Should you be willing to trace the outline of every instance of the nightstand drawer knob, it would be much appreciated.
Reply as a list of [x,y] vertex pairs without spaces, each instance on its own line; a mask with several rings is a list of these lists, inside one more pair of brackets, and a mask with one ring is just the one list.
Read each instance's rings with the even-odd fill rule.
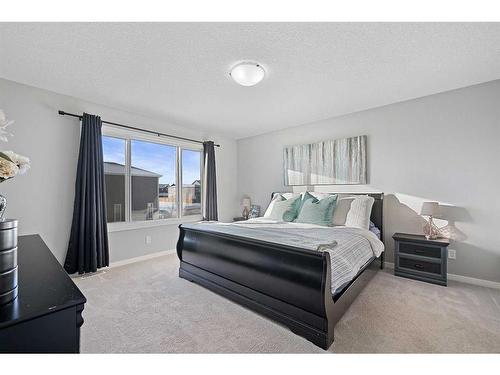
[[423,265],[419,264],[414,264],[414,267],[418,269],[422,269],[425,267]]

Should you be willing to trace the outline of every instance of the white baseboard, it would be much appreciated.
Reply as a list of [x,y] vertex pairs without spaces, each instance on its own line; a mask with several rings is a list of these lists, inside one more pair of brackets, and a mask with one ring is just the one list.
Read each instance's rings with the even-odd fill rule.
[[119,267],[130,264],[147,260],[163,256],[174,254],[176,251],[175,249],[171,249],[144,255],[119,261],[113,262],[111,262],[108,268],[114,268]]
[[84,279],[92,277],[99,275],[104,274],[110,269],[119,267],[134,263],[156,258],[159,257],[173,254],[177,251],[174,249],[168,250],[157,252],[136,257],[114,262],[111,262],[109,266],[99,269],[95,272],[91,273],[80,274],[76,273],[69,276],[73,279]]
[[[449,281],[450,280],[465,283],[479,286],[497,289],[500,289],[500,282],[496,282],[488,280],[474,278],[460,275],[452,274],[448,273],[447,276]],[[385,266],[390,269],[394,269],[394,263],[389,262],[385,262]]]
[[[159,257],[173,254],[177,251],[174,249],[166,250],[132,258],[114,262],[110,263],[109,267],[105,268],[104,270],[111,268],[114,268]],[[496,289],[500,289],[500,282],[496,282],[487,280],[474,278],[460,275],[452,274],[448,273],[448,280],[450,280],[469,284]],[[385,261],[387,262],[384,263],[386,268],[390,269],[394,269],[394,263]],[[88,277],[92,275],[76,275],[71,277]]]

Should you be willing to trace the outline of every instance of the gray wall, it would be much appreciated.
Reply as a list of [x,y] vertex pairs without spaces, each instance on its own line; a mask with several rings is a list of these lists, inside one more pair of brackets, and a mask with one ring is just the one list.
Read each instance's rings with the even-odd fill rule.
[[[77,113],[87,112],[101,115],[105,119],[197,139],[210,138],[222,145],[216,152],[218,173],[219,209],[221,220],[230,221],[239,205],[236,193],[236,141],[212,134],[186,129],[180,126],[140,116],[106,107],[74,98],[0,79],[0,106],[15,123],[10,130],[16,135],[7,142],[0,144],[1,149],[14,151],[30,157],[32,161],[32,169],[26,174],[0,184],[0,192],[8,198],[7,217],[16,218],[20,221],[19,228],[20,234],[39,233],[61,263],[64,259],[68,242],[73,208],[74,188],[79,142],[79,125],[76,119],[57,115],[57,110],[62,109],[68,112]],[[142,229],[114,232],[110,233],[110,258],[112,262],[165,250],[174,250],[178,232],[177,225],[168,225]],[[145,245],[145,239],[147,235],[151,236],[151,244]]]
[[386,193],[385,210],[385,240],[389,261],[393,261],[393,247],[392,234],[397,231],[421,233],[422,219],[417,213],[424,200],[436,200],[448,205],[445,213],[451,222],[457,241],[453,241],[450,247],[457,250],[457,260],[449,260],[449,272],[456,274],[500,282],[500,167],[500,80],[488,83],[382,107],[267,134],[238,141],[238,196],[249,195],[255,203],[266,206],[272,191],[292,190],[283,185],[282,156],[282,146],[367,134],[368,138],[368,157],[369,185],[347,186],[324,186],[315,188],[321,191],[382,191]]

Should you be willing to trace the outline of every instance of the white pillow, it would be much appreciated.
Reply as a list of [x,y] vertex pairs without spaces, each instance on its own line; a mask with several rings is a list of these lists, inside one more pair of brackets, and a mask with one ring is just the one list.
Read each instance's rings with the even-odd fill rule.
[[284,194],[279,193],[275,193],[270,203],[265,212],[263,217],[265,218],[269,218],[273,209],[274,204],[279,197],[281,196],[286,200],[297,196],[300,194],[290,193],[282,193]]
[[373,197],[367,196],[360,196],[352,200],[349,211],[348,211],[345,222],[345,226],[350,227],[360,228],[364,229],[369,230],[369,226],[372,207],[375,201]]

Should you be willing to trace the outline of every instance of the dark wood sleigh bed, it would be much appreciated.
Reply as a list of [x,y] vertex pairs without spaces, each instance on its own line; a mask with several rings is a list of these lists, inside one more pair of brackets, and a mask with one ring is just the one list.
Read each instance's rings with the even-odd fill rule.
[[[180,233],[177,245],[177,253],[180,260],[179,276],[203,286],[225,297],[286,325],[295,333],[307,339],[323,349],[328,349],[334,339],[334,327],[351,304],[379,269],[384,267],[384,253],[367,264],[348,285],[333,297],[331,293],[331,278],[330,255],[326,252],[313,251],[249,238],[188,228],[179,225]],[[369,194],[375,198],[370,220],[381,230],[381,238],[383,242],[383,193]]]

